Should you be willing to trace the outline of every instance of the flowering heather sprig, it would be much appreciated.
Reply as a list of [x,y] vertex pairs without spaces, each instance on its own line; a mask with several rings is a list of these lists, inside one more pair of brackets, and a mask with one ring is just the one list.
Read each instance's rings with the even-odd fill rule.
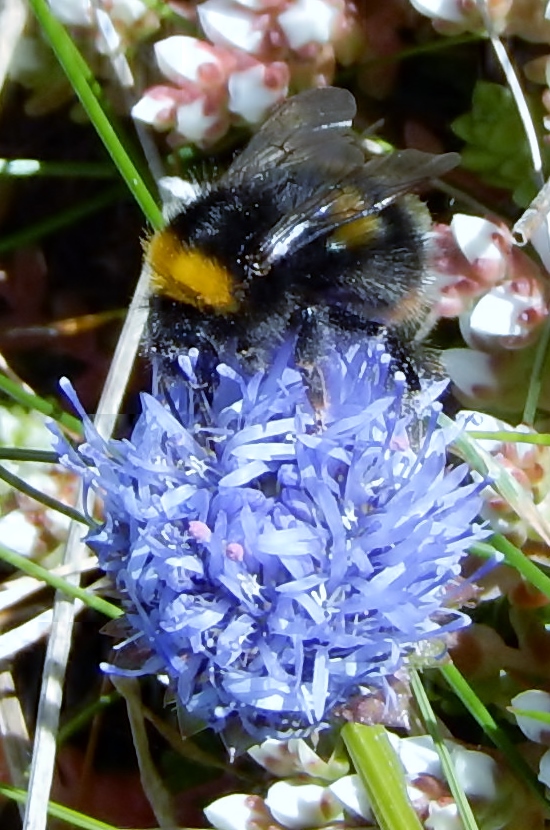
[[[516,413],[522,409],[531,372],[533,353],[543,333],[550,307],[545,287],[550,260],[548,231],[544,222],[531,241],[544,266],[540,265],[516,243],[511,229],[501,222],[494,222],[482,217],[456,214],[449,226],[435,223],[430,233],[431,269],[437,279],[438,295],[433,311],[434,317],[458,318],[461,332],[468,348],[449,348],[442,353],[442,362],[462,403],[469,408],[479,410],[482,402],[487,407],[497,407],[500,412]],[[547,409],[550,387],[546,382],[541,388],[540,405]]]
[[[517,487],[522,489],[531,514],[515,511],[496,487],[488,486],[482,491],[483,503],[481,515],[489,521],[494,532],[504,535],[523,551],[525,555],[542,557],[546,555],[547,546],[538,529],[548,522],[550,503],[550,447],[536,441],[541,437],[535,429],[525,424],[515,426],[486,413],[463,410],[457,416],[458,421],[466,424],[469,430],[493,433],[493,438],[478,439],[478,446],[493,457],[499,466],[512,476]],[[542,524],[538,525],[532,514],[539,514]],[[511,590],[514,580],[507,578],[507,587]],[[529,436],[534,443],[522,443]],[[517,573],[519,585],[525,584]]]
[[158,41],[153,49],[160,72],[169,80],[170,84],[159,84],[149,88],[132,109],[133,117],[160,130],[171,130],[171,143],[193,142],[200,146],[206,147],[214,143],[226,133],[232,123],[258,124],[263,121],[271,108],[286,97],[290,78],[288,67],[283,61],[261,61],[241,50],[211,44],[197,38],[183,35],[175,35]]
[[[207,820],[217,830],[309,830],[313,828],[351,828],[359,826],[381,827],[374,817],[372,803],[359,775],[334,764],[334,754],[327,764],[302,738],[282,741],[269,740],[248,750],[252,758],[278,780],[270,783],[265,795],[233,793],[218,798],[203,809]],[[540,806],[526,795],[521,783],[515,781],[503,760],[486,752],[469,749],[458,741],[447,739],[444,745],[451,758],[456,779],[471,802],[480,828],[513,828],[519,820],[519,827],[542,828]],[[391,732],[386,732],[401,765],[408,797],[419,819],[418,826],[436,830],[459,830],[464,827],[458,806],[450,793],[439,753],[431,737],[424,735],[402,738]],[[517,707],[550,710],[550,695],[532,690],[524,694],[534,702],[528,707],[516,698],[513,702]],[[543,724],[539,723],[535,740],[541,740],[540,734]],[[527,728],[533,730],[533,720]]]
[[205,0],[194,8],[196,18],[189,21],[202,30],[197,37],[176,33],[156,41],[154,51],[161,82],[147,88],[132,109],[133,117],[161,131],[169,131],[169,142],[176,146],[189,141],[206,149],[223,137],[232,124],[250,126],[262,123],[274,105],[285,99],[290,85],[300,89],[327,85],[333,81],[337,60],[349,66],[365,49],[365,38],[358,21],[356,4],[344,0]]
[[322,368],[327,405],[320,413],[313,408],[303,376],[293,363],[293,343],[280,348],[268,369],[249,377],[232,358],[217,366],[219,381],[208,402],[194,379],[194,355],[180,358],[182,377],[172,381],[166,400],[144,393],[143,410],[129,441],[102,440],[70,392],[84,422],[86,441],[76,451],[60,436],[56,445],[64,464],[81,475],[87,488],[102,494],[105,524],[87,538],[105,570],[113,575],[133,633],[128,642],[141,649],[142,662],[133,674],[167,673],[186,712],[221,730],[234,712],[255,738],[295,733],[327,723],[332,709],[366,686],[384,688],[417,643],[467,625],[468,619],[454,607],[461,559],[472,542],[485,534],[475,523],[480,507],[479,486],[468,482],[466,467],[448,468],[446,453],[452,434],[436,425],[439,408],[433,391],[421,393],[414,407],[407,394],[405,380],[382,345],[374,340],[344,354],[328,353]]

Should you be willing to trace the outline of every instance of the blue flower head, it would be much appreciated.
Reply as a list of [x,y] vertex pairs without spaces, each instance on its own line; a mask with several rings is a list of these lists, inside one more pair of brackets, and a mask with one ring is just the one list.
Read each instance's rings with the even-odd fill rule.
[[440,407],[426,391],[411,403],[404,379],[381,344],[375,339],[343,354],[334,350],[326,356],[321,370],[326,404],[321,411],[313,406],[301,372],[294,366],[292,343],[281,348],[268,368],[251,376],[229,360],[217,366],[218,384],[207,397],[194,380],[195,353],[180,359],[181,373],[165,395],[142,395],[142,412],[129,441],[102,440],[83,412],[86,440],[76,451],[60,436],[56,444],[62,458],[104,502],[104,524],[86,539],[119,589],[131,633],[129,640],[145,654],[135,674],[159,672],[169,676],[179,703],[190,716],[221,730],[235,715],[255,739],[307,731],[327,723],[332,710],[366,688],[385,686],[419,642],[465,626],[469,620],[452,605],[463,554],[484,533],[475,523],[480,506],[479,485],[471,484],[466,467],[448,467],[447,448],[454,435],[436,424]]

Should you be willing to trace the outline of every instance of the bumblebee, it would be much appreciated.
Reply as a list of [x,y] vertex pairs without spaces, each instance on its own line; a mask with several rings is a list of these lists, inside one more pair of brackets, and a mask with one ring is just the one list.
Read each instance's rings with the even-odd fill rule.
[[458,164],[458,154],[434,155],[410,149],[367,159],[359,136],[350,129],[357,109],[353,95],[344,89],[328,87],[306,91],[287,100],[278,107],[222,177],[202,187],[194,200],[177,208],[165,228],[151,237],[145,245],[145,262],[150,274],[151,294],[147,349],[162,375],[175,373],[179,355],[194,347],[200,348],[201,374],[205,384],[213,381],[214,368],[227,347],[234,348],[245,366],[253,370],[266,363],[277,345],[295,331],[297,362],[310,368],[330,345],[356,341],[365,333],[384,336],[398,364],[406,364],[409,377],[416,375],[407,346],[423,328],[432,302],[432,281],[427,266],[427,234],[431,219],[426,207],[413,192]]

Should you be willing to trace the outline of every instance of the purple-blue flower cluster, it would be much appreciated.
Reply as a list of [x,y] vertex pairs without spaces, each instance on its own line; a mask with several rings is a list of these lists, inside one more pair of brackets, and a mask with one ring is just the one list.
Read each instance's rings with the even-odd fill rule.
[[280,349],[269,368],[250,376],[229,360],[217,367],[219,382],[208,397],[195,381],[193,355],[180,359],[181,373],[164,396],[142,395],[143,409],[130,440],[102,440],[82,411],[86,441],[76,450],[59,436],[56,446],[64,462],[104,499],[104,522],[87,540],[120,591],[132,640],[145,655],[135,673],[160,672],[169,676],[181,707],[204,723],[221,730],[235,714],[253,738],[274,737],[327,723],[332,709],[366,687],[382,687],[402,665],[405,657],[421,641],[467,625],[468,620],[452,604],[464,552],[484,533],[475,522],[480,508],[479,485],[471,484],[466,467],[448,467],[447,448],[453,435],[436,424],[440,406],[424,392],[412,402],[403,377],[380,342],[373,340],[345,353],[330,352],[322,365],[325,406],[314,407],[302,374],[294,365],[292,343]]

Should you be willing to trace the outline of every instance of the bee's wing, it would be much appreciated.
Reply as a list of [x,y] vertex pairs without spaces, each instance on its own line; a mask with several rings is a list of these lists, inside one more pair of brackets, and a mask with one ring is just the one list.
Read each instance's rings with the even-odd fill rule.
[[333,170],[349,170],[364,164],[364,153],[355,134],[350,129],[356,110],[354,97],[349,91],[339,88],[327,87],[305,91],[282,102],[229,168],[222,181],[227,184],[233,184],[262,173],[274,166],[279,167],[298,165],[308,160],[313,160],[315,164]]
[[[384,156],[374,158],[359,169],[354,169],[329,182],[312,196],[301,203],[292,215],[284,216],[269,232],[262,242],[257,253],[257,265],[260,270],[268,270],[270,265],[287,254],[291,248],[296,251],[318,238],[335,232],[340,228],[379,213],[404,194],[417,190],[434,178],[443,175],[459,163],[461,157],[456,153],[435,155],[415,150],[403,150]],[[365,221],[353,236],[354,244],[361,244],[361,227],[365,233],[365,242],[372,231],[372,225]]]
[[417,189],[422,185],[445,174],[455,167],[460,163],[460,157],[458,153],[434,154],[412,149],[405,149],[373,158],[363,166],[362,175],[371,177],[388,190],[388,195],[393,193],[394,197]]

